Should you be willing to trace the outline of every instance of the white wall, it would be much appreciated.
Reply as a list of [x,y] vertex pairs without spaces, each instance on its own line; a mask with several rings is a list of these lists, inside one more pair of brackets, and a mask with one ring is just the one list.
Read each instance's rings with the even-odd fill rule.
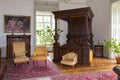
[[[94,14],[93,23],[92,27],[94,38],[93,37],[94,41],[94,44],[97,44],[99,39],[99,43],[102,44],[104,40],[108,40],[109,39],[111,34],[110,35],[111,31],[111,4],[109,0],[91,0],[93,1],[89,1],[88,5],[91,7]],[[111,56],[107,53],[109,52],[104,52],[104,57],[109,57]]]
[[75,8],[86,7],[88,5],[85,3],[78,3],[80,4],[76,3],[71,3],[67,2],[69,3],[60,3],[59,6],[59,10],[74,9]]
[[96,45],[99,39],[100,44],[101,43],[104,41],[102,40],[109,39],[110,35],[109,36],[110,28],[111,14],[110,8],[110,4],[109,0],[92,0],[90,1],[89,1],[88,5],[91,7],[94,14],[93,21],[93,25],[92,25],[94,37],[94,42]]
[[47,1],[36,1],[35,4],[35,10],[38,11],[54,11],[58,10],[58,3],[57,2]]
[[[6,35],[9,33],[4,33],[4,16],[5,14],[14,15],[20,15],[27,16],[31,16],[31,33],[28,34],[32,35],[31,38],[32,36],[31,41],[31,45],[34,45],[34,35],[33,37],[34,32],[34,0],[0,0],[0,48],[2,48],[2,57],[6,57]],[[32,32],[33,34],[31,34]],[[19,36],[19,33],[18,34]]]

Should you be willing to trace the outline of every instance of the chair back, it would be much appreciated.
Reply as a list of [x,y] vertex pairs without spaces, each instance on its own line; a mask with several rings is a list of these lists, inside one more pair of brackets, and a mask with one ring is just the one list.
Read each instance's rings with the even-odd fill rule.
[[26,51],[25,46],[25,42],[13,42],[13,51],[15,55],[15,57],[20,56],[24,56],[25,54],[25,49]]
[[70,52],[66,54],[68,59],[74,59],[75,56],[77,56],[77,54],[73,52]]
[[48,54],[47,49],[45,46],[44,46],[37,46],[35,47],[34,56],[47,56],[47,52]]

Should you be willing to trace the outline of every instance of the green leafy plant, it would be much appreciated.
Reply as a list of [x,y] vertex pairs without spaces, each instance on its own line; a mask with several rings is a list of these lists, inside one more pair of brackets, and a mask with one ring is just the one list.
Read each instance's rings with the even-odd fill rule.
[[103,43],[105,47],[105,50],[111,51],[110,50],[114,53],[115,57],[120,57],[120,42],[115,39],[109,39],[111,40],[106,41],[108,40],[104,40],[104,43]]
[[64,31],[58,28],[57,31],[60,36],[61,31],[62,32]]
[[54,30],[49,27],[46,27],[41,30],[36,30],[36,34],[40,37],[40,40],[39,40],[41,44],[41,45],[45,45],[46,46],[48,44],[52,44],[54,41],[53,34],[54,36]]
[[[36,30],[36,34],[40,37],[40,40],[39,40],[42,46],[43,45],[48,46],[46,45],[52,46],[54,42],[54,36],[55,30],[50,28],[51,27],[44,27],[44,28],[40,30]],[[64,31],[60,29],[57,29],[58,34],[59,34]]]

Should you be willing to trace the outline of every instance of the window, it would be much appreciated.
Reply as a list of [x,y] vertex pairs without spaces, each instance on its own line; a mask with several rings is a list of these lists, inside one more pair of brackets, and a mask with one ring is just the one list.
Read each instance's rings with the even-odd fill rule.
[[[120,41],[120,7],[118,3],[120,2],[116,2],[112,4],[112,13],[111,18],[112,16],[111,23],[111,38],[113,38],[119,41]],[[116,57],[115,56],[113,52],[111,50],[111,54],[109,56],[112,58]]]
[[[42,11],[44,12],[40,11],[36,11],[36,41],[36,45],[48,45],[53,43],[54,38],[53,37],[55,25],[54,15],[50,12]],[[39,31],[39,35],[37,32],[37,31]],[[50,33],[51,30],[52,33]],[[52,37],[49,36],[53,35],[52,36]],[[49,37],[46,37],[47,36]]]
[[112,29],[111,27],[112,32],[111,30],[112,36],[111,37],[118,40],[119,42],[120,40],[120,7],[114,6],[112,6]]

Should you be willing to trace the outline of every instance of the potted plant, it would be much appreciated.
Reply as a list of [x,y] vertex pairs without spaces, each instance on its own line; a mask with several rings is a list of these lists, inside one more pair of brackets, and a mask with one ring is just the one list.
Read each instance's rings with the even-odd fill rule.
[[117,64],[120,64],[120,42],[118,40],[114,39],[109,39],[111,40],[106,41],[108,40],[104,40],[104,42],[105,50],[106,50],[110,51],[110,49],[113,53],[116,59]]

